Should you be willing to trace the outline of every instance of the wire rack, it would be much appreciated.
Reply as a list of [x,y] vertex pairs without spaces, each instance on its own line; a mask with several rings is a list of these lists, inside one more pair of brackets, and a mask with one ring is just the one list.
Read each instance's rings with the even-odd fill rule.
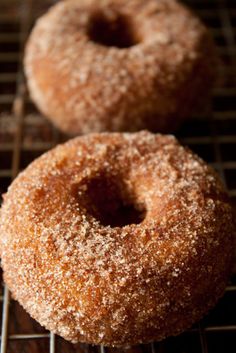
[[[0,7],[0,184],[0,193],[5,192],[12,179],[35,158],[58,143],[67,139],[46,120],[39,113],[28,97],[22,67],[22,60],[24,45],[31,27],[36,19],[54,1],[12,0],[0,0]],[[232,0],[184,0],[188,5],[193,8],[209,27],[215,39],[222,61],[219,69],[220,83],[214,93],[212,101],[208,103],[204,112],[199,113],[184,124],[177,133],[178,138],[201,156],[217,170],[228,189],[233,205],[236,206],[236,2]],[[73,345],[47,331],[32,319],[21,307],[18,303],[11,299],[8,289],[2,283],[0,297],[2,302],[1,319],[1,340],[0,353],[58,353],[81,352],[172,353],[236,353],[236,275],[234,274],[227,288],[224,296],[213,311],[199,323],[183,334],[177,337],[168,339],[163,342],[123,349],[111,349],[83,344]]]

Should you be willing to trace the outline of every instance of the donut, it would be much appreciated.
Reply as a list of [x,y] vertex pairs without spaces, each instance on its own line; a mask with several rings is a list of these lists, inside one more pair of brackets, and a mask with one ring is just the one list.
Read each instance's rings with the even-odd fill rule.
[[191,12],[174,0],[71,0],[59,2],[37,21],[28,41],[25,54],[25,70],[31,97],[41,111],[60,129],[66,133],[73,135],[83,134],[91,132],[116,131],[138,131],[142,129],[148,129],[155,132],[169,132],[174,130],[184,118],[188,117],[199,103],[199,98],[208,94],[214,80],[216,55],[213,41],[205,27]]
[[214,306],[224,291],[232,262],[232,237],[233,233],[232,212],[225,190],[214,171],[189,150],[181,146],[174,137],[141,131],[136,133],[97,133],[75,138],[55,148],[38,158],[17,177],[5,195],[0,217],[0,246],[4,280],[15,298],[39,323],[68,340],[113,346],[133,345],[162,339],[168,336],[177,334],[188,328]]

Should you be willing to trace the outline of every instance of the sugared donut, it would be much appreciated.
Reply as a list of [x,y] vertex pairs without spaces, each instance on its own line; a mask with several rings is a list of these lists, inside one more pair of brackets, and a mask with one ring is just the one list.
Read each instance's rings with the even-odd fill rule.
[[223,293],[230,269],[232,258],[232,238],[233,230],[231,210],[224,188],[215,173],[199,158],[183,147],[171,136],[155,135],[147,132],[133,133],[94,134],[74,139],[53,149],[36,160],[15,179],[5,196],[1,212],[0,229],[1,256],[5,280],[13,295],[35,319],[47,328],[69,340],[116,346],[146,342],[177,334],[189,327],[212,307]]
[[161,132],[173,130],[183,118],[188,117],[199,98],[205,96],[211,85],[215,66],[215,56],[213,43],[204,25],[186,8],[173,0],[71,0],[61,1],[38,20],[31,34],[26,50],[25,69],[31,96],[41,111],[52,120],[57,127],[70,134],[107,131],[136,131],[144,128]]

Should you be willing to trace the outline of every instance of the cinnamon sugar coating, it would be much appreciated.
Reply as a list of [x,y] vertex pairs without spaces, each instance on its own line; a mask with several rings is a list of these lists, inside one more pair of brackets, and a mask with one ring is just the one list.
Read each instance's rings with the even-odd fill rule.
[[[173,136],[155,135],[144,131],[137,133],[112,133],[94,134],[77,138],[57,147],[38,158],[17,177],[5,195],[0,217],[0,246],[4,279],[13,295],[33,317],[44,326],[68,340],[116,346],[144,343],[180,333],[202,317],[216,302],[224,292],[232,260],[232,243],[233,229],[231,209],[225,191],[215,172],[198,157],[180,145]],[[127,209],[131,204],[137,213],[122,223],[117,214],[122,214],[122,208]]]
[[174,0],[70,0],[59,2],[37,21],[27,44],[25,58],[25,69],[30,93],[32,98],[42,112],[59,128],[69,134],[108,131],[135,131],[145,128],[153,131],[166,132],[174,130],[181,120],[189,116],[199,101],[199,97],[204,97],[212,85],[215,67],[215,52],[213,43],[206,28],[191,12]]

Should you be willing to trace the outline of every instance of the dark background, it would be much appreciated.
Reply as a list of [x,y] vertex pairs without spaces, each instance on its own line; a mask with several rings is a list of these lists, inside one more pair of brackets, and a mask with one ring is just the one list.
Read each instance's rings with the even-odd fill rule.
[[[31,27],[36,17],[46,9],[53,1],[30,1],[0,0],[0,193],[5,192],[12,179],[35,158],[58,143],[67,139],[47,121],[39,113],[28,97],[23,75],[21,62],[24,45]],[[202,19],[209,28],[216,42],[221,60],[219,71],[219,83],[215,90],[212,101],[208,102],[204,111],[196,114],[183,124],[176,134],[183,144],[187,145],[215,168],[219,173],[228,190],[233,205],[236,206],[236,0],[189,0],[184,2],[191,7]],[[51,353],[55,351],[59,353],[76,352],[111,352],[189,353],[236,353],[236,275],[233,275],[225,294],[213,311],[198,324],[185,333],[175,338],[170,338],[162,342],[151,345],[116,350],[84,345],[74,346],[57,337],[54,347],[52,336],[26,314],[24,310],[14,301],[10,300],[9,313],[9,320],[4,319],[3,326],[3,338],[8,338],[7,345],[2,344],[0,353],[48,353],[51,345]],[[7,298],[2,284],[0,295],[3,307],[7,308]],[[2,320],[2,310],[0,309],[0,320]],[[4,331],[8,326],[8,332]]]

